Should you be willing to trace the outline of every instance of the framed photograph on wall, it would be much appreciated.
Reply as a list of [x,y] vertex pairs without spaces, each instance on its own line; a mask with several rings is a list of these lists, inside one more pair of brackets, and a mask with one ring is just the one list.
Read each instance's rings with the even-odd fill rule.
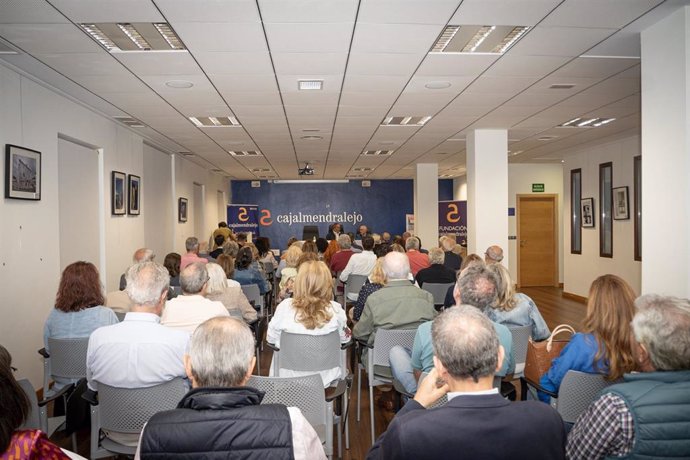
[[140,215],[140,194],[141,178],[138,176],[130,174],[128,177],[128,214],[133,215]]
[[181,196],[178,200],[178,221],[182,223],[187,222],[188,202],[187,198],[182,198]]
[[37,151],[13,145],[7,144],[6,149],[5,178],[5,198],[29,200],[41,200],[41,153]]
[[127,196],[126,185],[126,174],[118,171],[112,171],[111,176],[111,200],[112,215],[124,215],[126,211],[126,200]]
[[613,199],[612,198],[613,206],[613,216],[614,220],[626,220],[630,218],[629,211],[629,201],[628,186],[623,186],[621,187],[617,187],[612,189]]
[[581,209],[581,220],[583,228],[595,228],[595,219],[594,198],[583,198],[580,203]]

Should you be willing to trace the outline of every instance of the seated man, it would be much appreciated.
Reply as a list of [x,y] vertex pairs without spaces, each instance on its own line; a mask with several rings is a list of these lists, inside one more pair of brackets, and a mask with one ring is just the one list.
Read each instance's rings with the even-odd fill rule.
[[[372,236],[365,236],[362,241],[363,252],[352,255],[340,275],[339,280],[345,283],[350,275],[359,275],[368,276],[373,269],[377,258],[373,251],[374,244],[374,240]],[[358,292],[348,293],[348,300],[356,301],[358,296]]]
[[[97,382],[120,388],[139,388],[157,385],[185,375],[183,360],[190,334],[184,332],[173,330],[160,325],[160,315],[167,297],[169,285],[169,275],[167,269],[153,261],[132,265],[127,272],[127,282],[126,291],[134,304],[121,323],[96,329],[91,335],[88,342],[86,369],[88,385],[92,390],[97,390]],[[119,442],[135,445],[138,437],[119,434],[108,435]]]
[[456,241],[454,237],[446,236],[440,237],[440,245],[444,252],[444,260],[443,264],[448,268],[455,271],[459,271],[462,264],[462,257],[454,252],[453,251],[456,244]]
[[168,301],[162,315],[161,322],[164,326],[181,330],[192,333],[199,324],[215,316],[229,316],[228,311],[220,301],[213,301],[205,297],[207,285],[209,278],[207,269],[205,264],[195,262],[185,268],[180,274],[180,285],[182,294]]
[[[434,367],[433,356],[433,349],[431,337],[432,322],[430,321],[419,326],[411,352],[400,346],[393,347],[390,352],[391,372],[403,386],[407,392],[414,394],[417,389],[417,381],[422,372],[428,372]],[[483,311],[495,302],[497,297],[496,280],[493,274],[482,265],[470,266],[462,272],[456,283],[453,293],[455,304],[475,307]],[[492,323],[505,353],[502,365],[496,372],[496,376],[503,377],[513,372],[515,367],[512,346],[512,334],[506,326],[493,322]]]
[[215,249],[209,253],[209,256],[214,259],[215,259],[222,254],[223,254],[223,243],[224,245],[226,238],[221,234],[217,234],[219,235],[214,236],[214,239]]
[[185,240],[186,254],[181,256],[180,267],[180,271],[184,270],[186,266],[192,263],[199,262],[204,264],[208,262],[208,259],[199,256],[200,248],[200,243],[196,237],[190,237]]
[[340,248],[331,258],[329,267],[332,273],[336,274],[344,270],[354,253],[351,249],[351,240],[349,236],[345,234],[338,235],[337,241]]
[[419,286],[423,288],[423,283],[455,283],[457,278],[455,271],[446,267],[444,264],[445,254],[441,248],[432,248],[429,252],[429,261],[431,265],[429,267],[419,270],[415,278]]
[[[353,335],[356,339],[365,341],[370,345],[374,344],[377,328],[392,329],[415,329],[421,324],[434,318],[436,314],[434,307],[433,297],[430,293],[419,288],[412,284],[408,278],[410,271],[409,262],[406,255],[398,252],[391,252],[385,256],[382,265],[388,281],[385,286],[372,294],[367,298],[362,315],[353,330]],[[363,359],[367,356],[363,353]]]
[[186,370],[193,388],[180,402],[177,409],[157,413],[148,422],[143,432],[136,458],[222,458],[241,456],[263,458],[326,459],[319,437],[298,408],[272,404],[260,405],[264,393],[246,386],[256,364],[254,338],[248,326],[241,320],[232,318],[213,318],[200,325],[192,335],[188,354],[184,357]]
[[652,295],[645,295],[636,300],[637,311],[631,323],[635,340],[633,351],[639,367],[640,373],[626,374],[623,378],[624,382],[606,388],[601,395],[578,419],[568,437],[566,451],[569,459],[592,459],[624,457],[629,458],[690,458],[690,352],[690,300]]
[[420,243],[417,237],[412,236],[406,239],[405,245],[406,253],[408,257],[412,275],[416,276],[419,271],[430,266],[428,255],[420,252]]
[[487,264],[496,263],[500,263],[503,259],[503,249],[499,246],[493,245],[486,249],[485,256],[485,263]]
[[[153,261],[155,257],[153,250],[146,248],[141,248],[136,250],[133,256],[132,260],[133,264],[141,263],[144,262]],[[119,284],[119,290],[124,292],[126,285],[126,274],[122,273]]]
[[[445,458],[558,460],[564,459],[565,435],[563,423],[557,412],[549,406],[536,401],[512,403],[504,399],[493,386],[494,373],[500,368],[504,354],[492,323],[476,307],[460,306],[445,311],[433,321],[432,334],[435,367],[421,384],[415,396],[397,414],[384,434],[380,436],[368,454],[367,459],[441,459]],[[446,393],[449,401],[441,407],[425,410]]]

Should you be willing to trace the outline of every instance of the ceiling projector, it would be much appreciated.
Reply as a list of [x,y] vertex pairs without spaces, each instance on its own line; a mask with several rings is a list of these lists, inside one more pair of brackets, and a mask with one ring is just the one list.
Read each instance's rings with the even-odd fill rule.
[[301,176],[309,176],[314,175],[314,168],[307,163],[304,168],[299,168],[297,173]]

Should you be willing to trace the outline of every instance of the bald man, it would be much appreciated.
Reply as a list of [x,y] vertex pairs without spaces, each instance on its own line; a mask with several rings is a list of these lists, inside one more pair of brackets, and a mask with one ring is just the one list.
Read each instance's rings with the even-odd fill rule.
[[485,255],[485,262],[488,264],[496,263],[500,263],[503,259],[503,250],[500,246],[492,245],[486,250]]

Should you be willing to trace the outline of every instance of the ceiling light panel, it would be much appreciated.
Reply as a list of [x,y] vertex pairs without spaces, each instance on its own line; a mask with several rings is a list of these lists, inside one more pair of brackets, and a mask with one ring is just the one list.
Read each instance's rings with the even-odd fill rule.
[[133,127],[140,128],[145,126],[142,122],[134,118],[126,116],[117,116],[113,118],[129,127]]
[[236,157],[259,157],[263,155],[258,151],[230,151],[228,152],[231,156]]
[[219,127],[223,128],[232,127],[241,127],[239,121],[234,117],[207,116],[205,117],[189,117],[189,120],[193,122],[197,127]]
[[153,51],[178,51],[186,50],[180,39],[168,23],[84,23],[79,26],[90,36],[110,52]]
[[298,88],[300,91],[304,91],[323,90],[323,80],[298,80]]
[[432,47],[429,53],[480,53],[503,54],[528,32],[531,27],[525,26],[507,26],[485,25],[481,26],[469,25],[447,25]]
[[422,126],[429,121],[433,117],[429,116],[394,116],[385,118],[381,124],[383,126]]
[[616,120],[616,118],[589,117],[588,117],[577,117],[559,125],[557,127],[566,128],[584,128],[599,127],[607,124],[611,122]]
[[394,150],[367,150],[361,153],[362,156],[388,156],[392,154]]

